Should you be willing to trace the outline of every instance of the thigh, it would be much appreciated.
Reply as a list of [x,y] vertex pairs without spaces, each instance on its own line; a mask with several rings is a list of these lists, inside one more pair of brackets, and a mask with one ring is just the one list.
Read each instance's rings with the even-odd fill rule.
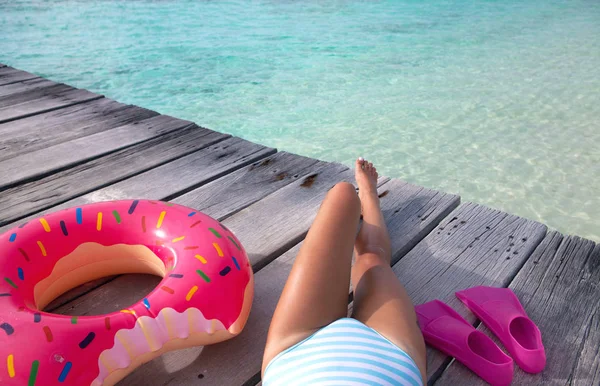
[[360,202],[353,186],[347,183],[340,183],[331,189],[321,206],[315,219],[296,258],[271,322],[263,359],[263,370],[270,361],[281,352],[305,339],[322,327],[347,315],[348,295],[353,248],[360,216]]
[[422,374],[425,383],[426,381],[426,351],[423,337],[418,325],[414,307],[406,291],[392,270],[387,260],[375,253],[368,253],[357,257],[352,275],[360,277],[354,289],[353,317],[372,328],[385,337],[412,357]]

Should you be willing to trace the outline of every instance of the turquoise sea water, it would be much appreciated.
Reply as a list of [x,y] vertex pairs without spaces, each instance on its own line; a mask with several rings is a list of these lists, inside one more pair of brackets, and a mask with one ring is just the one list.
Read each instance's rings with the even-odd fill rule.
[[464,201],[474,201],[549,224],[560,230],[600,241],[600,3],[596,0],[505,0],[499,1],[435,0],[361,1],[25,1],[0,1],[0,61],[53,79],[97,92],[123,102],[136,104],[284,150],[350,165],[359,154],[373,160],[382,173],[433,188],[461,194]]

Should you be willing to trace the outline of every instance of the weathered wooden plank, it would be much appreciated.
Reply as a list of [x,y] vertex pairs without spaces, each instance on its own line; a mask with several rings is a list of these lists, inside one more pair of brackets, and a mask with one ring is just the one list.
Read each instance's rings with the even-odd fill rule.
[[0,189],[28,180],[40,177],[51,173],[104,155],[180,129],[192,123],[163,115],[159,115],[144,120],[135,122],[122,126],[35,151],[29,152],[0,162]]
[[[586,385],[600,385],[600,286],[600,246],[588,240],[573,236],[565,237],[556,232],[551,232],[545,238],[508,287],[516,293],[528,314],[541,330],[547,358],[547,364],[544,371],[535,375],[527,374],[517,367],[513,381],[514,384],[541,385],[555,384]],[[485,385],[483,381],[455,360],[444,372],[436,385]],[[489,335],[502,347],[502,345],[486,326],[480,325],[479,329]]]
[[12,83],[8,85],[0,86],[0,97],[4,97],[11,94],[28,92],[36,89],[48,87],[57,85],[58,83],[47,79],[41,78],[36,78],[28,80],[22,81],[16,83]]
[[230,174],[223,178],[191,191],[172,200],[176,203],[193,207],[213,217],[221,220],[254,203],[271,193],[303,176],[309,168],[314,168],[318,160],[281,152],[275,155]]
[[65,142],[152,117],[159,114],[149,110],[116,102],[105,98],[100,99],[5,123],[0,124],[0,161],[11,158],[17,155],[42,149]]
[[[477,285],[507,286],[520,268],[544,237],[547,229],[544,225],[472,203],[468,203],[461,206],[455,211],[393,267],[396,274],[404,285],[415,305],[435,299],[439,299],[446,302],[471,322],[475,322],[474,316],[468,312],[455,297],[454,292]],[[427,370],[429,379],[436,379],[450,359],[433,349],[428,349],[428,359]]]
[[[44,211],[45,213],[94,202],[136,197],[159,200],[166,200],[196,187],[187,199],[172,201],[185,205],[198,205],[194,208],[220,219],[251,204],[265,196],[305,175],[317,161],[313,159],[282,152],[273,155],[264,160],[256,161],[276,151],[236,138],[232,138],[122,181],[65,202]],[[211,192],[218,197],[223,197],[230,209],[220,216],[217,208],[213,209],[211,199],[203,192]],[[13,227],[41,215],[37,213],[10,224],[0,227],[0,234]],[[238,205],[232,204],[235,199],[233,192],[239,192],[239,186],[247,187]]]
[[18,219],[61,203],[73,198],[107,186],[189,154],[227,138],[228,136],[192,125],[183,129],[160,136],[131,147],[110,154],[32,182],[13,187],[0,192],[0,226],[5,225]]
[[35,78],[38,78],[38,76],[24,71],[15,69],[11,67],[6,66],[4,67],[0,67],[0,86],[7,85],[13,83],[19,82]]
[[60,84],[52,86],[19,93],[11,94],[0,98],[0,123],[6,122],[17,119],[61,108],[96,99],[102,98],[104,96],[80,89],[76,89],[66,85]]
[[[143,384],[144,379],[152,378],[159,384],[187,384],[192,383],[198,374],[203,374],[205,382],[209,384],[248,384],[259,379],[262,355],[271,318],[301,244],[297,245],[264,267],[255,274],[255,299],[248,323],[242,334],[230,341],[218,345],[205,347],[196,361],[192,364],[176,373],[167,374],[162,366],[171,366],[170,362],[180,360],[187,353],[178,351],[165,360],[157,359],[125,379],[124,384]],[[392,241],[393,259],[397,261],[459,204],[459,197],[422,188],[397,180],[392,180],[380,187],[381,204]],[[145,294],[141,291],[136,293],[135,298],[141,297]],[[249,253],[255,253],[249,249]]]

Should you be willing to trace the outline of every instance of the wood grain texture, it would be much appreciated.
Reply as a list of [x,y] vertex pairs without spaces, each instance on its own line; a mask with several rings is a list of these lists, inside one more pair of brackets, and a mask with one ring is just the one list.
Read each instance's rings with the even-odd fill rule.
[[280,152],[272,156],[229,174],[225,177],[191,191],[174,199],[173,202],[192,207],[220,220],[232,215],[281,188],[302,177],[313,169],[317,163],[317,160],[283,152]]
[[189,121],[180,120],[168,116],[161,115],[150,118],[69,141],[35,151],[29,152],[4,161],[0,161],[0,189],[49,174],[55,171],[61,170],[110,153],[180,129],[190,125]]
[[[465,309],[454,295],[456,291],[478,285],[507,286],[530,255],[545,236],[546,229],[544,225],[472,203],[468,203],[461,206],[447,217],[440,225],[417,245],[392,268],[407,290],[414,304],[421,304],[434,299],[439,299],[446,302],[471,322],[475,323],[475,318]],[[428,379],[436,379],[451,359],[428,347]]]
[[53,86],[8,95],[0,98],[0,123],[6,122],[49,111],[70,106],[91,100],[103,98],[103,96],[81,89],[76,89],[66,85],[61,84],[57,84]]
[[160,136],[133,146],[56,173],[38,180],[7,189],[0,192],[0,226],[4,225],[45,209],[60,204],[73,198],[110,185],[184,156],[223,140],[228,136],[192,125],[183,129]]
[[[158,200],[165,200],[193,189],[200,188],[211,181],[216,180],[217,187],[222,184],[225,188],[221,189],[218,193],[226,197],[232,196],[232,192],[226,188],[231,185],[229,177],[239,168],[246,170],[252,166],[245,166],[259,160],[273,153],[274,149],[268,148],[234,137],[204,148],[198,151],[124,180],[67,201],[38,213],[0,227],[0,233],[31,219],[36,218],[43,214],[79,205],[102,201],[122,199],[135,197]],[[247,197],[255,197],[254,189],[260,190],[269,185],[273,169],[267,171],[265,167],[256,168],[253,173],[239,182],[252,181],[258,184],[246,190]],[[314,164],[317,160],[295,156],[285,159],[294,166],[287,169],[291,173],[301,173],[305,164]],[[277,182],[272,191],[292,181],[288,179]],[[194,202],[204,206],[204,201],[200,199]],[[294,157],[306,162],[293,162]],[[273,162],[273,165],[284,166],[279,162]],[[238,210],[244,207],[232,207],[232,210]],[[266,196],[269,191],[262,190]],[[279,159],[276,153],[275,159]],[[190,202],[183,203],[178,202],[184,205]],[[257,183],[262,180],[262,184]]]
[[38,76],[27,72],[10,67],[5,66],[0,68],[0,86],[7,85],[14,83],[23,81],[39,77]]
[[0,161],[28,152],[32,152],[65,142],[152,117],[159,114],[149,110],[116,102],[105,98],[100,99],[5,123],[0,125]]
[[[514,385],[600,385],[600,286],[600,247],[591,241],[574,236],[565,237],[557,232],[550,232],[544,239],[508,287],[516,293],[528,314],[541,330],[547,358],[545,371],[535,375],[525,373],[515,365]],[[457,361],[453,361],[435,385],[485,385],[485,383]],[[502,345],[488,328],[480,324],[479,329],[491,337],[503,348]]]
[[48,87],[53,86],[58,84],[58,83],[42,78],[36,78],[28,80],[22,81],[16,83],[12,83],[8,85],[0,86],[0,98],[11,94],[20,93],[31,91],[36,89]]

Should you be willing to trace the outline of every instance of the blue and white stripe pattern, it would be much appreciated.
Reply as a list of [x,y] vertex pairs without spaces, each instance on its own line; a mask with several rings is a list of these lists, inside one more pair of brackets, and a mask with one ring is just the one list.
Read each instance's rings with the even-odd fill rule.
[[305,340],[281,353],[270,362],[265,371],[262,386],[315,385],[399,385],[422,386],[422,379],[416,364],[409,355],[373,330],[355,319],[343,318],[323,328]]

